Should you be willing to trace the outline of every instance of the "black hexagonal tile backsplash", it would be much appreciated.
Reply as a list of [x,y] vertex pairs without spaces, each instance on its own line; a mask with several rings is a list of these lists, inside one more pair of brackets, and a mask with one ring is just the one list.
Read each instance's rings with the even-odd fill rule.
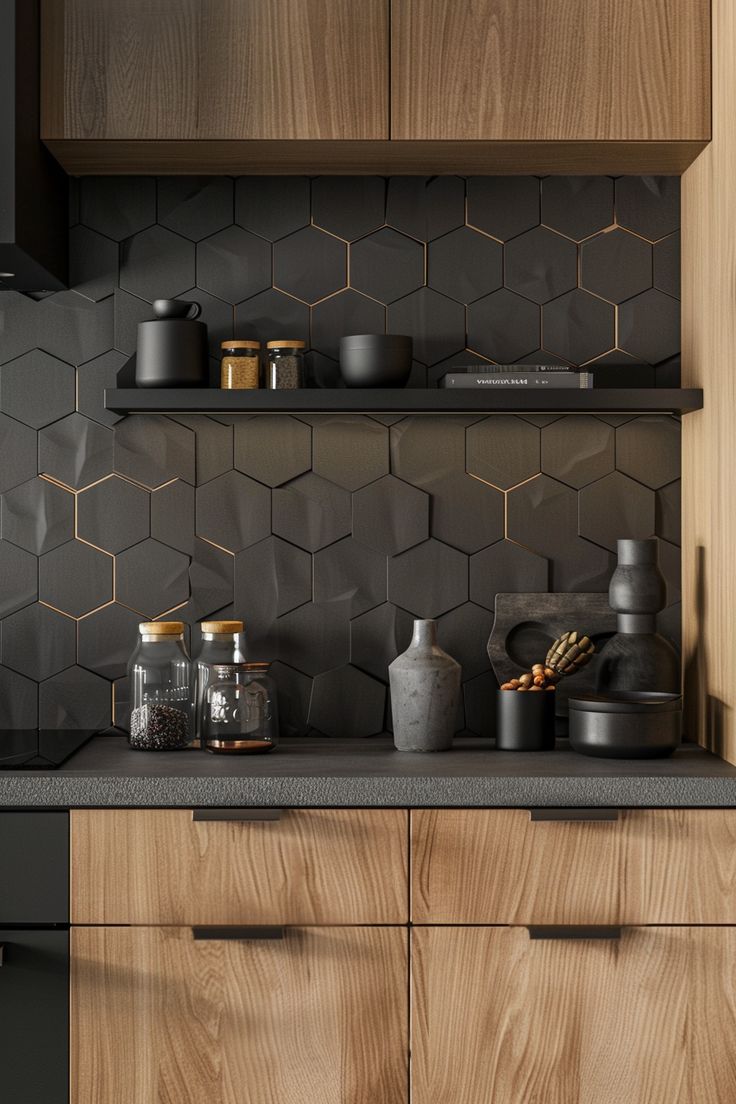
[[[455,364],[498,362],[651,364],[662,387],[679,380],[679,182],[674,178],[546,177],[447,177],[85,178],[71,222],[72,289],[37,299],[0,291],[0,725],[101,725],[126,722],[126,663],[140,618],[175,614],[190,623],[215,615],[244,617],[253,658],[273,659],[284,733],[369,736],[390,724],[386,666],[408,644],[413,616],[437,616],[441,643],[464,664],[464,708],[457,725],[479,735],[492,735],[491,675],[484,650],[497,591],[606,590],[617,536],[659,535],[670,603],[679,599],[680,492],[679,423],[671,417],[521,416],[175,418],[109,415],[101,397],[135,347],[136,328],[158,296],[200,297],[214,358],[223,337],[300,337],[308,342],[312,378],[335,385],[339,340],[344,333],[393,331],[413,334],[415,361],[410,386],[432,385]],[[665,618],[676,629],[680,611],[673,603]]]

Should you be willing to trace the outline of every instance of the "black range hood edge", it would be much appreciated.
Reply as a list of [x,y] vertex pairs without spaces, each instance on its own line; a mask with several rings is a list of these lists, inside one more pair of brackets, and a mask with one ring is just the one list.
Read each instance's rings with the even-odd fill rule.
[[0,0],[0,287],[24,292],[61,290],[67,286],[68,264],[68,178],[40,141],[40,31],[39,0]]

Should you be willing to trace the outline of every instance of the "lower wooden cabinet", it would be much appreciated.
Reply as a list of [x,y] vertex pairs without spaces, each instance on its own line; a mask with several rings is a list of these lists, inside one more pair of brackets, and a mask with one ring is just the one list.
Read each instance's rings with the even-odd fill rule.
[[73,928],[71,943],[72,998],[71,1007],[71,1100],[76,1104],[406,1104],[408,1077],[408,929],[347,927],[286,929],[281,939],[195,938],[189,928]]
[[619,939],[531,939],[526,927],[417,928],[412,932],[412,1062],[413,1104],[668,1104],[732,1104],[736,1095],[736,927],[644,927],[624,929]]

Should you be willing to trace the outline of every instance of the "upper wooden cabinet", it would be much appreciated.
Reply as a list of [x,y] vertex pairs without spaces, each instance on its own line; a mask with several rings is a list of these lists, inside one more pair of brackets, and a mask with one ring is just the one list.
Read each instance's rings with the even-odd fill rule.
[[708,140],[710,132],[709,57],[710,45],[710,0],[466,0],[392,0],[392,36],[392,139],[499,141],[669,141]]
[[49,139],[100,140],[388,139],[388,12],[386,0],[201,0],[49,0],[44,0],[44,48],[46,68],[43,137]]
[[42,136],[58,160],[71,172],[256,173],[280,172],[385,173],[619,173],[680,172],[695,158],[710,138],[710,0],[314,0],[95,0],[42,0]]

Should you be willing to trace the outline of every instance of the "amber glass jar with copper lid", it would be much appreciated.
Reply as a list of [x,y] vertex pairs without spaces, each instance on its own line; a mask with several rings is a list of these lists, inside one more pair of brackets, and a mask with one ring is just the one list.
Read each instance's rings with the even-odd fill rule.
[[222,356],[221,365],[221,389],[258,389],[261,384],[260,359],[261,342],[250,340],[229,340],[221,343]]

